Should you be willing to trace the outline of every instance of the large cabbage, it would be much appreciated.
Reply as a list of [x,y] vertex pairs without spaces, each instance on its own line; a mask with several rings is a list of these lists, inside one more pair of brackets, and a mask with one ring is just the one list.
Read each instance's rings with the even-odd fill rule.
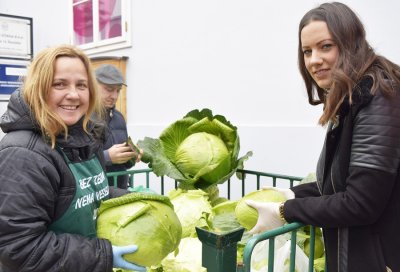
[[212,185],[223,183],[227,180],[235,173],[238,168],[243,168],[243,162],[252,154],[249,151],[245,156],[238,158],[240,146],[239,137],[237,133],[237,128],[230,123],[223,115],[213,115],[210,109],[204,109],[202,110],[193,110],[181,119],[173,123],[164,130],[158,139],[147,137],[137,143],[145,151],[141,161],[149,164],[155,174],[159,176],[167,176],[179,182],[181,187],[188,188],[206,188]]
[[144,193],[131,193],[126,195],[104,201],[99,208],[97,222],[97,237],[104,238],[110,240],[113,245],[121,246],[130,245],[138,245],[138,249],[135,253],[123,255],[125,259],[136,264],[149,267],[153,265],[157,265],[171,252],[177,249],[182,236],[182,228],[180,222],[168,197],[154,194]]
[[223,141],[218,137],[212,134],[204,132],[198,132],[188,136],[178,147],[175,154],[175,160],[177,168],[188,175],[188,177],[198,180],[201,176],[204,181],[212,184],[218,181],[220,176],[225,176],[231,171],[231,160],[229,152]]

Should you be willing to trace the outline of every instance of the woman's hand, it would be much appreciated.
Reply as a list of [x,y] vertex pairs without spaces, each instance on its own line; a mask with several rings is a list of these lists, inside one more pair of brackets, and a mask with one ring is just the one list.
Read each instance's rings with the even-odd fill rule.
[[280,218],[279,209],[279,205],[282,203],[276,202],[262,202],[250,200],[246,200],[245,203],[249,206],[257,210],[258,212],[258,219],[256,225],[248,232],[252,234],[256,234],[262,232],[267,231],[283,226],[285,222]]
[[136,245],[124,246],[114,246],[113,244],[112,248],[113,252],[113,267],[116,268],[120,268],[128,270],[141,271],[146,271],[145,267],[134,264],[127,261],[122,257],[124,256],[122,255],[136,252],[138,248]]

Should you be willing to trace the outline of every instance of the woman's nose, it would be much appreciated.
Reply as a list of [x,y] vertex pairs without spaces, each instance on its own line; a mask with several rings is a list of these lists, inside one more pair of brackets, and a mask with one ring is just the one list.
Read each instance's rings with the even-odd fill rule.
[[68,96],[70,97],[75,97],[73,98],[78,97],[79,97],[78,91],[77,87],[73,86],[71,86],[68,90]]
[[324,61],[323,60],[318,52],[314,51],[313,52],[311,56],[310,63],[313,64],[320,64]]

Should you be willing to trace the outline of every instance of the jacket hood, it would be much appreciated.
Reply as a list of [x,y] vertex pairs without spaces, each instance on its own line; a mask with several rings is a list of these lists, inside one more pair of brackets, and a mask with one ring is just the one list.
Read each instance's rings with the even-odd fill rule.
[[17,130],[33,130],[38,131],[39,127],[33,117],[30,113],[30,109],[24,100],[20,89],[19,89],[12,93],[6,111],[1,118],[0,123],[0,128],[6,133]]

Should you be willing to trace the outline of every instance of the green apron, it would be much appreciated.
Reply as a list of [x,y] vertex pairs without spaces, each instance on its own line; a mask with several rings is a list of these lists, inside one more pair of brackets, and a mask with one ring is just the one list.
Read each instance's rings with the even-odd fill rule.
[[102,167],[96,156],[84,161],[74,163],[70,161],[63,151],[59,148],[57,148],[63,156],[71,171],[76,181],[76,192],[74,198],[69,207],[63,215],[49,226],[49,229],[58,234],[65,233],[79,234],[88,237],[96,237],[96,226],[97,210],[100,205],[100,202],[109,198],[109,191],[108,182]]

